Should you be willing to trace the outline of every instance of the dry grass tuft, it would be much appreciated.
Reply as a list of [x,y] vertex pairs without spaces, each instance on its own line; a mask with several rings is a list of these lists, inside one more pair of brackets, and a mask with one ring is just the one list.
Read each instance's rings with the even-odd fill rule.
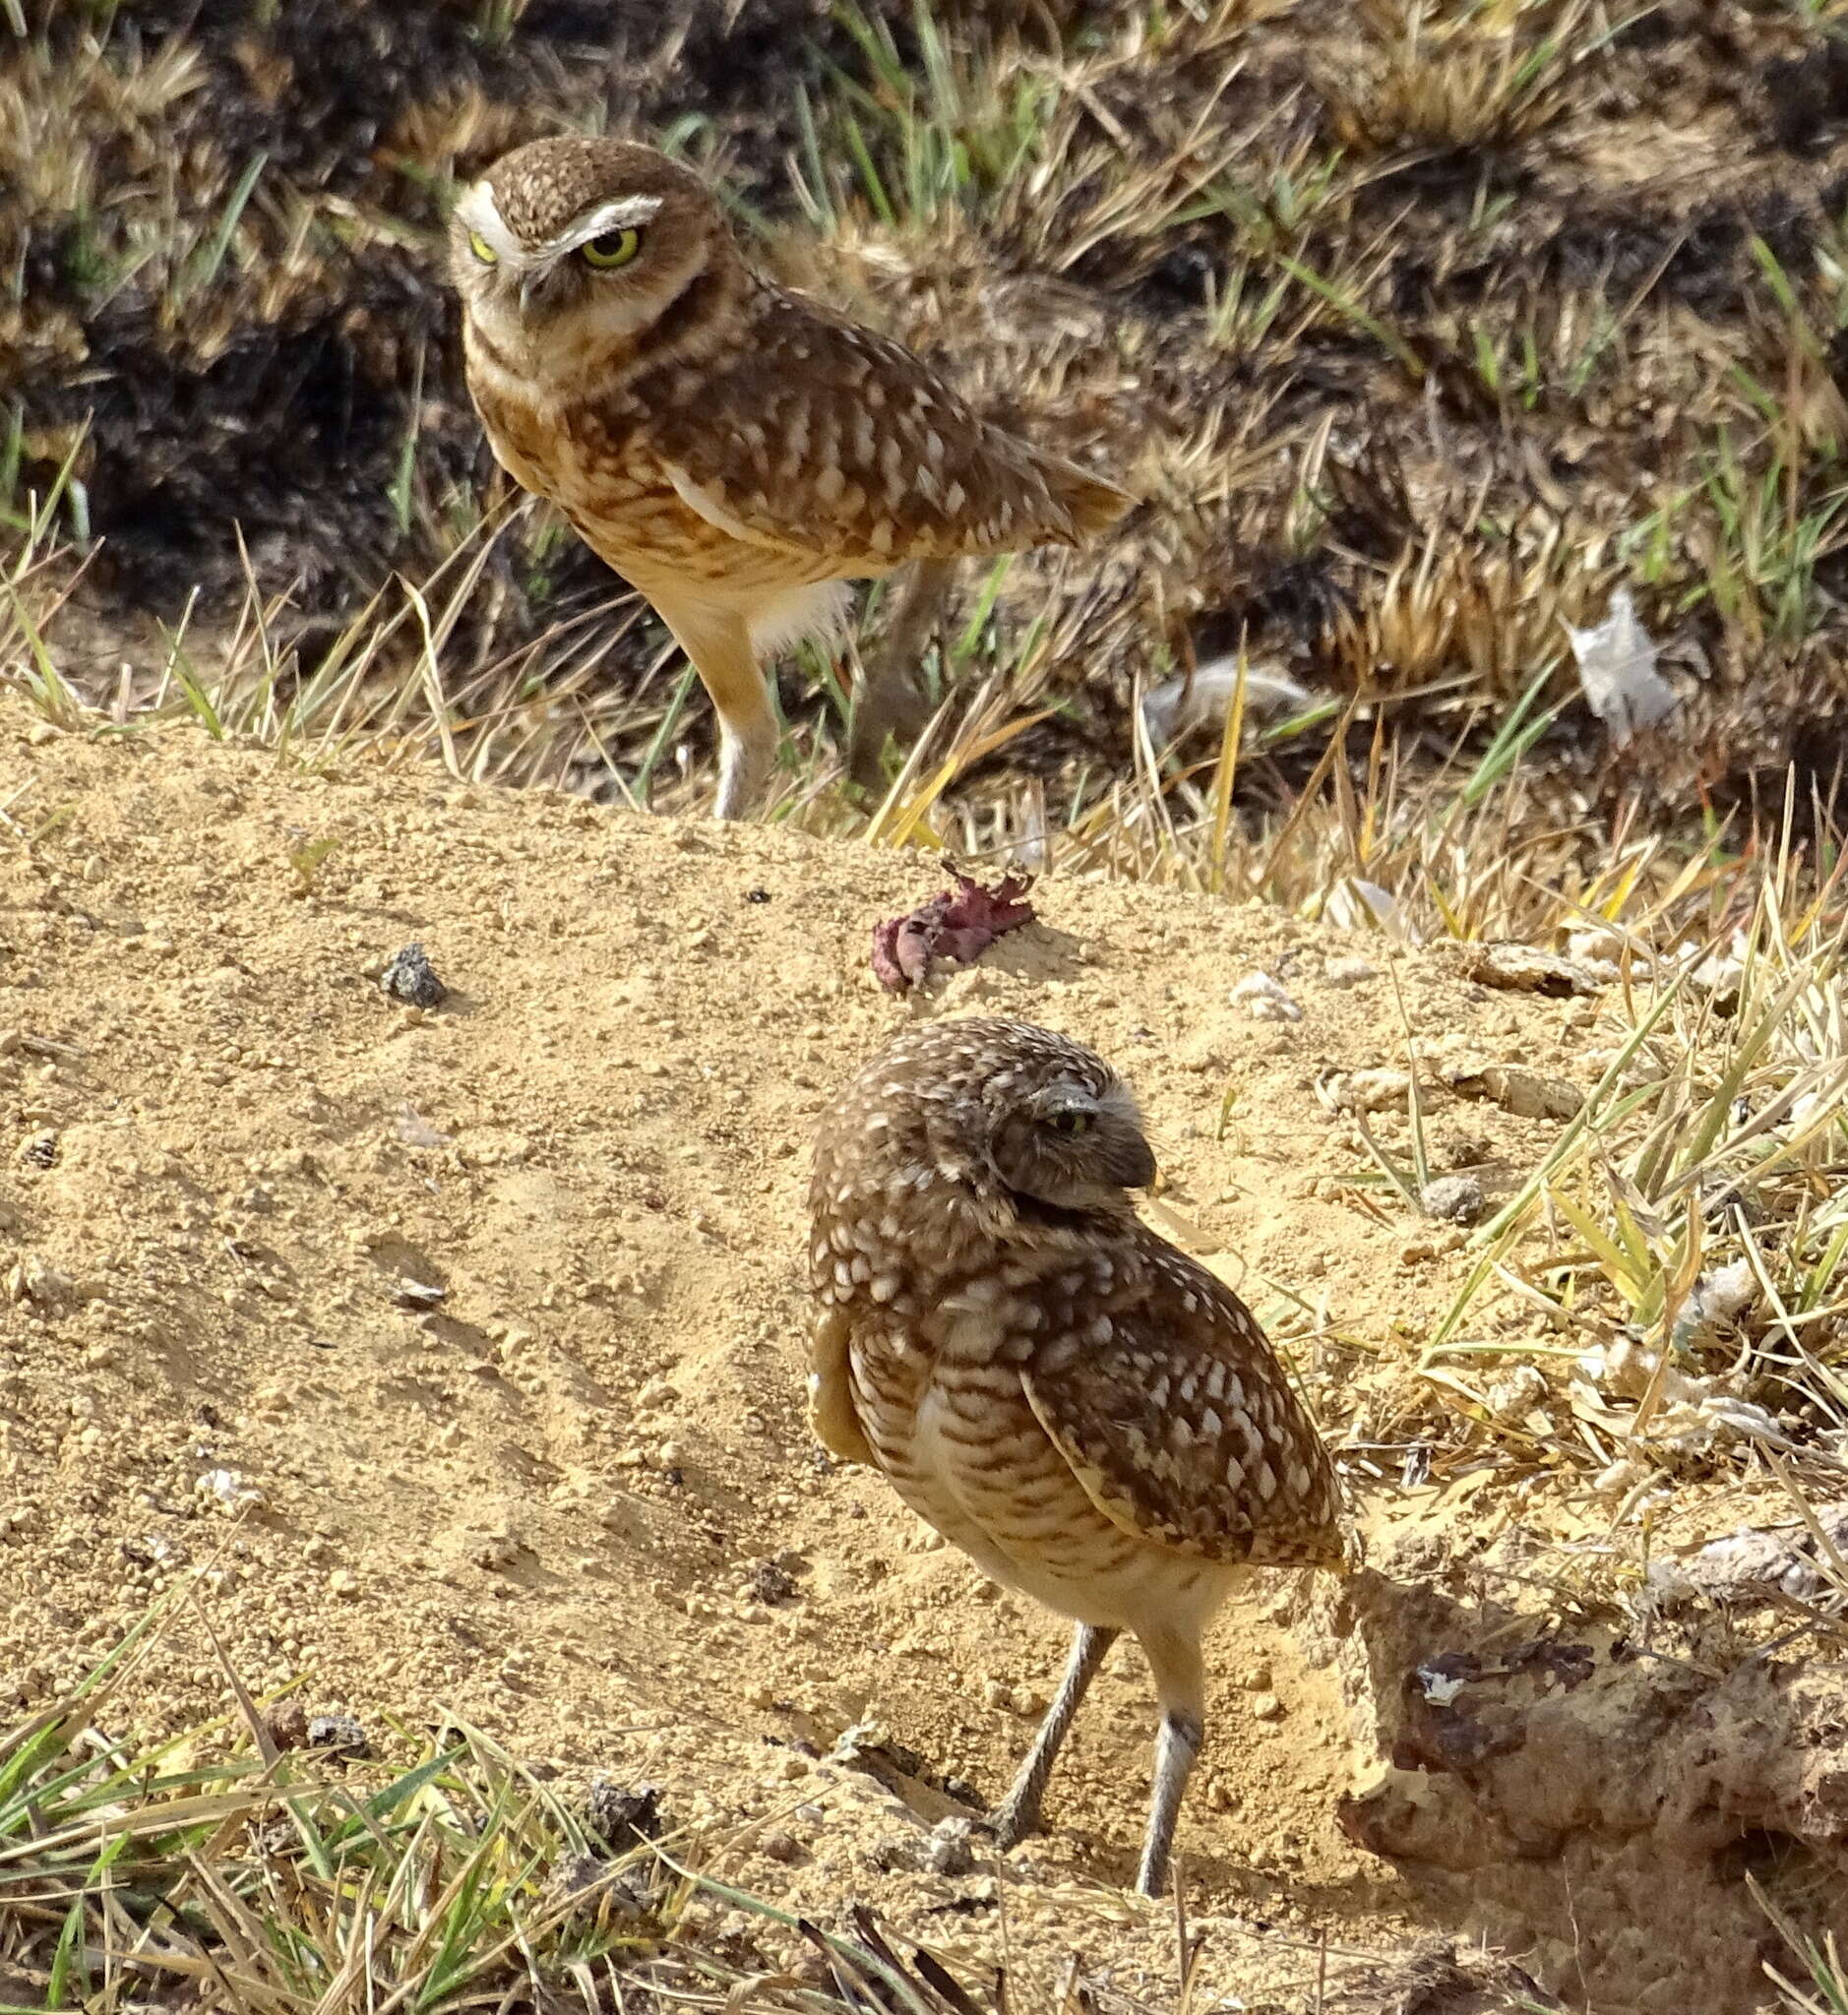
[[1574,96],[1572,69],[1597,53],[1605,38],[1587,29],[1593,13],[1587,0],[1505,0],[1501,5],[1445,4],[1445,0],[1367,0],[1359,11],[1371,31],[1373,59],[1357,77],[1336,76],[1325,88],[1332,130],[1343,145],[1374,154],[1408,149],[1442,151],[1509,147],[1537,136],[1567,112]]
[[[440,262],[440,218],[456,179],[519,137],[564,125],[643,129],[712,167],[767,258],[943,357],[986,402],[1056,441],[1107,454],[1149,499],[1111,551],[964,583],[957,646],[928,667],[956,712],[1051,708],[943,792],[948,807],[992,807],[998,770],[1058,828],[1139,774],[1136,693],[1239,643],[1316,695],[1325,723],[1387,697],[1402,786],[1468,720],[1477,757],[1542,670],[1546,759],[1610,821],[1636,784],[1694,845],[1708,807],[1751,806],[1789,760],[1813,768],[1842,705],[1843,414],[1834,365],[1847,322],[1828,25],[1815,10],[1757,10],[1721,39],[1703,10],[1668,5],[1630,22],[1584,0],[1377,0],[1357,10],[1172,0],[1123,13],[971,0],[770,0],[610,13],[587,64],[566,11],[503,5],[353,17],[317,0],[230,30],[36,0],[1,73],[0,373],[15,387],[0,504],[53,600],[70,580],[51,543],[88,568],[47,644],[69,686],[124,716],[188,681],[251,733],[339,708],[340,731],[448,743],[476,773],[673,804],[708,757],[706,707],[621,586],[543,512],[511,506],[466,408]],[[1631,585],[1686,699],[1675,735],[1608,765],[1560,643],[1619,581]],[[809,663],[784,677],[797,799],[810,797],[838,729],[850,668]],[[1308,725],[1246,766],[1233,820],[1250,837],[1274,828],[1327,747]],[[1184,789],[1185,761],[1155,753],[1166,791]]]
[[[1848,1466],[1847,1216],[1837,1181],[1848,1147],[1845,1130],[1848,914],[1840,899],[1840,848],[1830,842],[1831,871],[1818,883],[1791,850],[1759,863],[1713,861],[1659,885],[1641,859],[1616,871],[1604,901],[1583,903],[1572,948],[1610,972],[1618,991],[1584,1020],[1594,1084],[1546,1153],[1474,1237],[1478,1263],[1426,1341],[1422,1369],[1454,1418],[1448,1458],[1472,1445],[1515,1466],[1577,1472],[1610,1505],[1613,1531],[1671,1503],[1675,1479],[1736,1466],[1833,1501]],[[1532,1341],[1497,1338],[1540,1310],[1559,1346],[1512,1405],[1495,1389],[1513,1360],[1532,1360]],[[1420,1162],[1415,1119],[1407,1158]]]
[[[287,1712],[261,1713],[240,1687],[235,1720],[141,1748],[107,1732],[136,1666],[158,1642],[154,1614],[64,1699],[0,1737],[0,1995],[12,2008],[84,2008],[104,2015],[202,2003],[247,2015],[397,2009],[625,2007],[631,1994],[698,2008],[802,2015],[885,2005],[911,2015],[970,2015],[1002,2006],[992,1983],[963,1986],[926,1950],[905,1957],[864,1911],[849,1911],[850,1936],[801,1922],[691,1865],[686,1842],[601,1831],[595,1799],[572,1801],[478,1731],[452,1721],[393,1734],[398,1763],[373,1764],[281,1744]],[[741,1917],[804,1960],[777,1963],[719,1920]]]

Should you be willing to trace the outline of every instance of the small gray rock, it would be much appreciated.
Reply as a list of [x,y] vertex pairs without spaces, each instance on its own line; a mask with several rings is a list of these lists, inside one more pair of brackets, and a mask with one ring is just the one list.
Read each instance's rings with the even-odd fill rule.
[[413,942],[403,946],[386,965],[379,979],[380,989],[390,998],[419,1008],[434,1008],[445,999],[449,990],[435,972],[420,943]]
[[953,1878],[967,1874],[973,1869],[972,1827],[970,1820],[957,1816],[950,1816],[940,1821],[932,1830],[922,1856],[923,1865],[928,1871],[947,1878]]
[[911,1872],[917,1870],[919,1860],[915,1843],[902,1836],[893,1836],[875,1843],[867,1853],[868,1862],[878,1871],[884,1873]]
[[589,1827],[605,1841],[611,1854],[619,1857],[661,1837],[665,1823],[660,1811],[661,1788],[651,1784],[625,1787],[599,1775],[587,1784],[584,1798],[584,1815]]
[[1484,1214],[1488,1203],[1481,1184],[1473,1176],[1453,1175],[1435,1179],[1424,1187],[1421,1199],[1424,1210],[1432,1217],[1462,1225],[1475,1224]]
[[894,1740],[883,1724],[862,1721],[843,1731],[827,1759],[830,1763],[865,1772],[884,1782],[893,1771],[905,1778],[922,1779],[925,1773],[925,1760],[919,1752]]
[[328,1750],[334,1754],[351,1760],[364,1760],[372,1755],[370,1741],[361,1724],[350,1716],[335,1713],[326,1713],[309,1717],[306,1729],[307,1745],[311,1748]]
[[795,1600],[800,1592],[793,1575],[775,1559],[766,1558],[756,1562],[747,1578],[746,1589],[751,1599],[767,1606],[773,1607]]

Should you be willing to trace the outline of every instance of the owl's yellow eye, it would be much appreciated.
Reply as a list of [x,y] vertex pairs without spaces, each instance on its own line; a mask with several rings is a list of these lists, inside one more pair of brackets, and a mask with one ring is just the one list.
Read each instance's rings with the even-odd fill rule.
[[1070,1137],[1077,1137],[1088,1130],[1090,1120],[1088,1115],[1078,1111],[1064,1111],[1053,1116],[1052,1124],[1056,1130]]
[[603,233],[585,242],[580,249],[585,262],[594,270],[606,272],[625,266],[635,258],[640,248],[641,234],[635,227]]
[[490,266],[496,264],[498,256],[493,248],[478,231],[469,231],[467,243],[474,256],[482,263]]

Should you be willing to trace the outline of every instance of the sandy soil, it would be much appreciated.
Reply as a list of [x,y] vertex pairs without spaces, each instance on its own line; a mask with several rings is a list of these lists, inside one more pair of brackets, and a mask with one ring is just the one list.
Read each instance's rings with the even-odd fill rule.
[[[943,885],[937,860],[614,814],[558,794],[502,794],[349,761],[313,773],[184,728],[107,741],[61,734],[0,701],[0,1697],[11,1710],[67,1682],[162,1591],[205,1566],[211,1621],[247,1685],[354,1715],[389,1749],[391,1720],[452,1710],[566,1773],[658,1782],[691,1852],[765,1894],[824,1913],[861,1895],[945,1951],[1050,1968],[1075,1946],[1149,1991],[1172,1980],[1171,1921],[1124,1897],[1146,1789],[1152,1702],[1134,1647],[1112,1656],[999,1923],[993,1875],[906,1871],[943,1801],[825,1761],[840,1733],[870,1715],[945,1777],[995,1796],[1021,1750],[1065,1648],[1059,1623],[990,1585],[906,1514],[875,1476],[832,1468],[803,1419],[801,1252],[807,1142],[830,1089],[907,1015],[999,1010],[1094,1042],[1135,1080],[1168,1172],[1170,1220],[1294,1349],[1324,1421],[1343,1459],[1375,1537],[1436,1522],[1464,1547],[1487,1518],[1481,1464],[1448,1462],[1430,1389],[1412,1375],[1420,1338],[1462,1279],[1461,1233],[1415,1223],[1359,1185],[1352,1132],[1314,1093],[1324,1072],[1402,1068],[1407,1021],[1429,1056],[1497,1055],[1582,1081],[1600,1004],[1485,992],[1441,955],[1146,889],[1053,882],[1036,892],[1041,919],[918,1002],[884,995],[868,971],[870,926]],[[1337,1824],[1337,1799],[1369,1761],[1297,1584],[1263,1582],[1213,1637],[1210,1750],[1182,1828],[1211,1992],[1299,2004],[1324,1960],[1389,1945],[1433,1920],[1428,1904]],[[227,1705],[222,1670],[185,1610],[122,1711],[146,1727],[181,1727]],[[1525,1172],[1559,1124],[1449,1101],[1428,1121],[1440,1161]],[[385,999],[376,974],[417,940],[453,992],[429,1013]],[[1263,969],[1301,1004],[1300,1023],[1258,1021],[1231,992]],[[1399,1490],[1400,1449],[1425,1438],[1441,1449],[1429,1482]]]

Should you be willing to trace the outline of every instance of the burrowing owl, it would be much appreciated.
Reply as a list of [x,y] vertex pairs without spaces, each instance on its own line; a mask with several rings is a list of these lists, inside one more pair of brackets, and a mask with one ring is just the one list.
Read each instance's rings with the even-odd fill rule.
[[1035,1830],[1045,1782],[1085,1689],[1120,1631],[1132,1630],[1146,1651],[1161,1705],[1154,1785],[1138,1884],[1146,1895],[1162,1892],[1181,1796],[1203,1736],[1202,1629],[1249,1565],[1343,1564],[1336,1480],[1324,1449],[1255,1319],[1228,1287],[1139,1221],[1127,1191],[1150,1182],[1156,1167],[1131,1094],[1099,1056],[1077,1043],[1030,1025],[979,1018],[919,1027],[900,1036],[842,1091],[822,1125],[812,1179],[811,1279],[819,1303],[809,1385],[815,1431],[837,1457],[881,1469],[906,1503],[991,1576],[1078,1622],[1061,1689],[994,1824],[1005,1846]]
[[[907,349],[750,272],[712,195],[692,171],[646,148],[580,137],[536,141],[504,156],[457,204],[452,229],[453,271],[462,300],[468,384],[496,457],[523,486],[557,502],[591,547],[647,597],[687,653],[711,697],[722,729],[718,815],[735,816],[757,800],[773,762],[776,730],[759,655],[840,625],[849,580],[883,577],[903,564],[1082,542],[1121,516],[1131,500],[1115,486],[988,423]],[[854,766],[868,780],[886,737],[916,698],[893,678],[863,696],[854,730]]]

